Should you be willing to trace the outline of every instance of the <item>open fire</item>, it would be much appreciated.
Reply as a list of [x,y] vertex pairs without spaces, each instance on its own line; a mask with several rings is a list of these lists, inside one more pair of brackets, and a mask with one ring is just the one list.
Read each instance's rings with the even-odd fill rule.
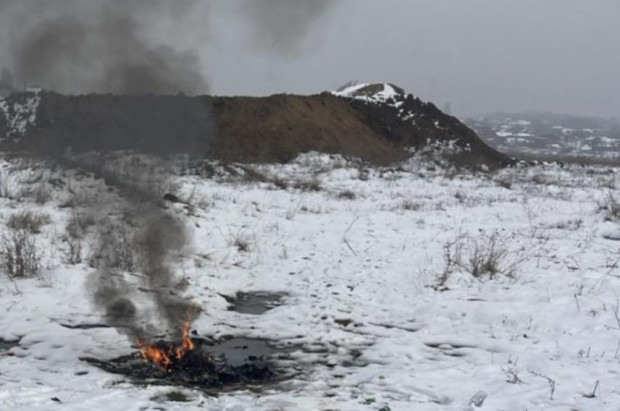
[[195,344],[190,337],[190,324],[189,320],[184,323],[182,341],[180,345],[176,345],[172,344],[167,347],[162,347],[157,344],[148,344],[139,339],[136,341],[143,358],[147,361],[161,366],[168,369],[176,362],[182,360],[185,355],[196,348]]
[[[208,389],[219,389],[247,384],[253,384],[274,379],[276,375],[268,359],[263,357],[260,352],[245,351],[241,346],[239,351],[233,348],[222,352],[223,343],[214,342],[199,336],[193,340],[190,336],[190,321],[188,320],[183,324],[181,341],[160,340],[155,342],[140,340],[136,341],[139,351],[109,360],[102,360],[94,358],[81,358],[85,361],[106,371],[127,376],[138,383],[154,384],[178,385]],[[226,354],[236,357],[231,361]]]

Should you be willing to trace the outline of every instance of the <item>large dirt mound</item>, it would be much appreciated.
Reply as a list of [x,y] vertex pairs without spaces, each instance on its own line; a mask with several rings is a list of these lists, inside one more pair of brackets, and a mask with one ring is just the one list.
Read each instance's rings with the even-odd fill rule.
[[404,156],[402,148],[393,144],[383,136],[381,132],[362,120],[362,115],[340,98],[326,93],[320,95],[310,96],[277,95],[265,98],[227,97],[213,99],[213,111],[216,122],[217,133],[212,146],[212,156],[225,160],[258,162],[267,161],[289,161],[301,152],[314,151],[343,154],[358,157],[377,163],[388,163]]
[[315,151],[355,156],[380,165],[404,159],[410,148],[418,148],[437,142],[453,142],[463,150],[452,159],[460,163],[501,166],[510,162],[508,158],[485,145],[476,134],[455,118],[445,115],[433,105],[419,100],[392,85],[380,83],[368,85],[356,85],[336,92],[310,96],[282,95],[263,97],[112,96],[103,95],[67,96],[51,93],[17,95],[0,101],[0,138],[8,145],[24,149],[51,151],[65,150],[70,147],[73,151],[125,149],[137,149],[160,153],[185,152],[229,161],[248,162],[287,162],[302,152]]

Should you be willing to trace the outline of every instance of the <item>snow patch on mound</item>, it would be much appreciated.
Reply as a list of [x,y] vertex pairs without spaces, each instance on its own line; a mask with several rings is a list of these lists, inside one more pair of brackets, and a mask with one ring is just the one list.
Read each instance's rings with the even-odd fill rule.
[[[380,104],[398,110],[398,117],[403,121],[417,127],[416,118],[420,116],[426,115],[418,109],[428,106],[430,103],[419,101],[421,100],[411,94],[407,94],[405,90],[391,83],[384,82],[374,83],[358,83],[355,80],[344,85],[337,90],[332,92],[333,95],[343,98],[349,98],[362,101],[373,104]],[[440,121],[433,121],[430,128],[439,129],[444,129]],[[418,110],[411,109],[407,102],[416,101]]]
[[378,103],[388,102],[389,100],[393,100],[397,97],[405,97],[405,90],[390,83],[360,83],[352,82],[346,84],[335,91],[331,93],[340,97],[353,98]]

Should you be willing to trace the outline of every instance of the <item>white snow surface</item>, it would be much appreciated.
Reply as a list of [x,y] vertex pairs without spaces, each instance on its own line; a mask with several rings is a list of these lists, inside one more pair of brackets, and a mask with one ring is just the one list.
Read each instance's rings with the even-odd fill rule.
[[[618,169],[545,165],[507,169],[494,173],[472,173],[411,162],[389,169],[365,168],[339,157],[310,153],[287,165],[256,165],[251,167],[270,179],[289,182],[318,181],[322,190],[278,189],[274,183],[245,181],[222,172],[212,179],[190,175],[175,176],[179,196],[192,206],[168,205],[193,231],[193,241],[176,262],[178,273],[190,283],[185,295],[204,309],[191,328],[216,338],[225,335],[260,337],[325,349],[314,353],[296,353],[305,370],[292,379],[259,389],[228,392],[213,397],[185,388],[189,403],[163,402],[157,395],[171,391],[171,387],[139,386],[80,361],[78,357],[112,358],[135,351],[131,341],[114,329],[68,329],[58,324],[96,323],[104,320],[91,301],[92,291],[86,286],[93,270],[86,264],[67,264],[68,243],[64,242],[67,221],[86,207],[103,214],[111,212],[101,205],[120,200],[102,181],[72,170],[48,169],[25,161],[0,159],[0,212],[3,221],[24,210],[47,214],[51,220],[35,235],[42,257],[42,271],[36,278],[8,280],[4,267],[0,273],[0,340],[19,340],[18,346],[0,352],[0,409],[20,411],[43,410],[467,410],[620,410],[620,271],[620,242],[605,238],[617,228]],[[514,275],[475,278],[463,268],[453,267],[443,285],[438,282],[446,267],[445,253],[458,238],[483,239],[493,237],[501,240],[503,266],[514,269]],[[270,291],[287,293],[283,304],[259,316],[229,311],[223,295],[233,295],[238,291]],[[251,245],[249,251],[239,252],[232,239],[243,235]],[[83,245],[86,259],[95,227],[91,227]],[[50,190],[51,198],[37,202],[35,193]],[[356,349],[362,355],[349,364]]]
[[[385,102],[397,96],[401,95],[394,87],[394,86],[388,83],[383,82],[381,83],[360,83],[354,84],[337,91],[331,93],[335,95],[341,97],[353,98],[371,102]],[[372,85],[373,86],[381,86],[382,89],[371,95],[360,93],[360,90]]]

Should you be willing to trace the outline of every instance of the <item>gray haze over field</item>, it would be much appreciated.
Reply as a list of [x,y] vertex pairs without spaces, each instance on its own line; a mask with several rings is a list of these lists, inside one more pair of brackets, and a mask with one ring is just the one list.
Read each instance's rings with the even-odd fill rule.
[[[34,83],[63,92],[108,92],[118,94],[172,94],[176,93],[199,94],[208,92],[207,79],[208,68],[200,60],[199,54],[205,50],[204,46],[213,39],[217,45],[217,35],[208,30],[215,2],[204,0],[0,0],[1,59],[16,73],[16,78],[22,82]],[[232,16],[239,17],[252,32],[251,47],[282,54],[294,53],[297,44],[312,27],[312,21],[320,16],[331,4],[331,0],[240,0],[216,6],[229,10]],[[278,9],[278,18],[271,12]]]
[[[56,89],[83,89],[82,84],[98,85],[90,88],[113,90],[139,87],[138,92],[153,86],[120,79],[143,79],[122,66],[127,60],[140,68],[153,67],[154,85],[173,79],[163,90],[179,90],[192,94],[199,93],[264,95],[281,92],[310,93],[334,88],[352,79],[364,81],[391,81],[413,93],[440,106],[450,102],[454,114],[461,116],[498,111],[518,111],[532,109],[606,116],[620,116],[620,53],[615,52],[620,41],[620,2],[616,0],[467,0],[229,0],[225,1],[185,0],[80,1],[76,0],[0,0],[0,63],[42,78],[41,83],[61,77],[63,82],[53,82]],[[101,45],[101,33],[80,39],[82,21],[108,21],[118,15],[131,17],[121,20],[123,31],[112,30],[111,34],[122,52]],[[72,1],[77,5],[78,25],[61,26],[61,41],[49,41],[39,23],[74,9],[61,5]],[[96,74],[73,67],[77,64],[85,68],[93,67],[93,57],[114,62],[115,69]],[[92,43],[97,53],[91,54],[66,52],[77,43]],[[15,62],[16,47],[34,43],[39,53],[27,53]],[[59,65],[32,67],[33,60],[63,58]]]
[[188,18],[197,5],[195,0],[186,0],[173,3],[163,0],[141,0],[117,1],[91,0],[87,1],[71,0],[1,0],[0,5],[4,56],[21,81],[38,83],[44,86],[67,92],[88,92],[92,91],[131,94],[190,92],[207,92],[207,87],[197,53],[191,50],[181,50],[156,39],[157,22],[176,19],[182,21]]

